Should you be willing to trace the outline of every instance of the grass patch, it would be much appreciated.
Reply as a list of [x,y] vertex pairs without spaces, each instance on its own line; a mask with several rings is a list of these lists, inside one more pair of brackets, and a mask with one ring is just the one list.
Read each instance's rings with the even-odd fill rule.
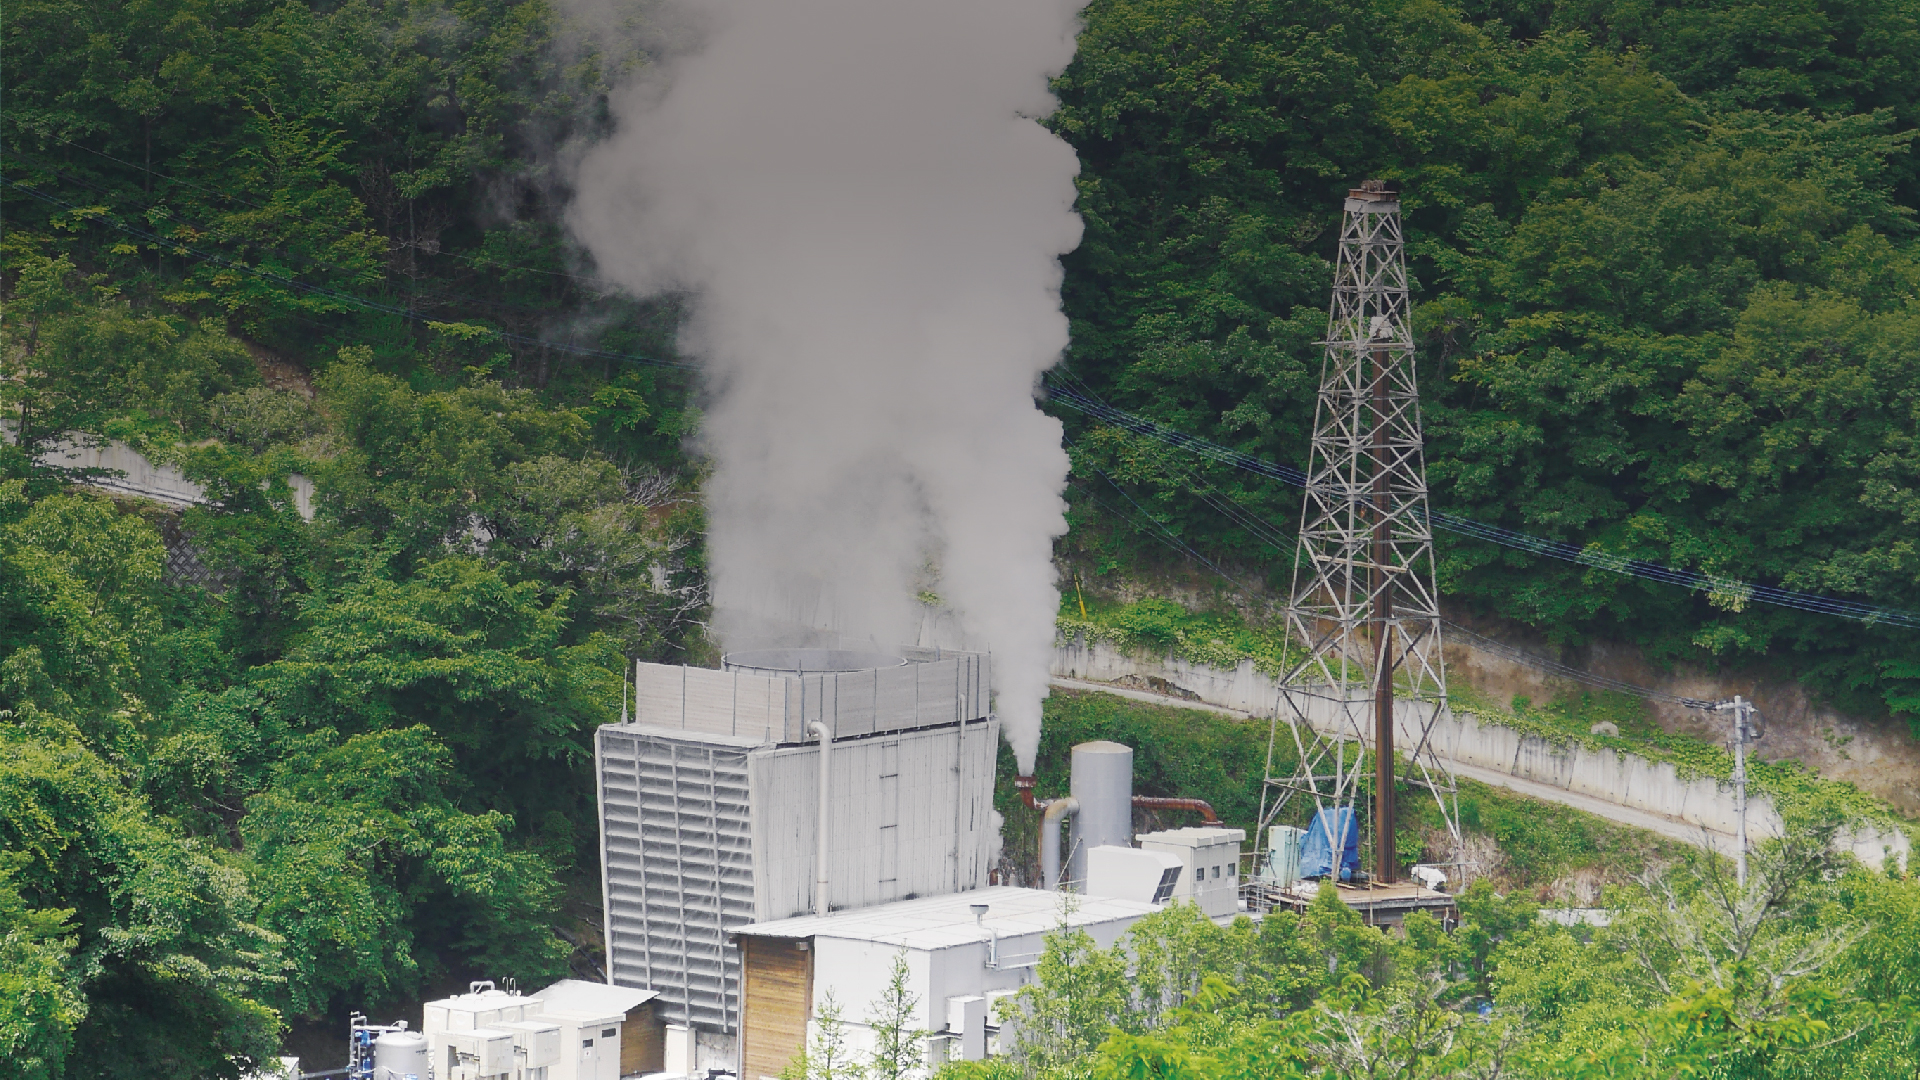
[[[1047,700],[1036,772],[1038,796],[1047,798],[1068,794],[1071,746],[1103,738],[1135,748],[1135,791],[1143,795],[1206,798],[1227,825],[1252,830],[1257,822],[1270,726],[1266,719],[1244,720],[1225,714],[1144,703],[1112,694],[1055,689]],[[1622,880],[1653,862],[1682,857],[1684,845],[1568,807],[1538,801],[1500,789],[1462,781],[1459,796],[1463,833],[1499,847],[1492,875],[1503,888],[1544,889],[1576,871],[1593,871],[1608,880]],[[1009,747],[1001,744],[995,806],[1003,816],[1007,857],[1037,876],[1039,814],[1020,803],[1012,784],[1017,769]],[[1407,810],[1400,847],[1410,855],[1445,833],[1436,804],[1424,790],[1403,787],[1399,799]],[[1189,814],[1135,822],[1143,830],[1198,823]],[[1277,772],[1290,772],[1295,762],[1290,738],[1275,744]],[[1296,825],[1305,818],[1304,804],[1300,813],[1287,815]],[[1421,858],[1440,858],[1441,851],[1423,851]]]
[[1064,590],[1056,631],[1068,641],[1076,637],[1106,642],[1122,649],[1172,655],[1192,663],[1232,669],[1243,660],[1251,660],[1257,669],[1274,678],[1282,677],[1297,661],[1286,645],[1283,628],[1253,626],[1232,612],[1193,612],[1169,600],[1149,599],[1126,603],[1086,601],[1072,590]]
[[[1612,691],[1569,691],[1541,705],[1520,697],[1502,705],[1462,685],[1448,687],[1455,712],[1545,738],[1558,745],[1578,744],[1593,749],[1610,749],[1674,765],[1681,777],[1731,782],[1734,758],[1723,746],[1693,736],[1667,732],[1658,725],[1644,699]],[[1297,652],[1288,648],[1282,628],[1252,626],[1232,613],[1194,612],[1171,600],[1149,599],[1125,603],[1085,601],[1067,590],[1056,626],[1062,638],[1081,636],[1135,652],[1174,656],[1192,663],[1230,670],[1246,659],[1270,677],[1282,677],[1297,661]],[[1797,762],[1748,760],[1750,789],[1769,798],[1789,822],[1836,815],[1914,834],[1914,826],[1882,801],[1848,783],[1824,779]],[[1619,735],[1595,734],[1592,727],[1603,721],[1613,724]],[[1258,771],[1250,789],[1257,809]]]

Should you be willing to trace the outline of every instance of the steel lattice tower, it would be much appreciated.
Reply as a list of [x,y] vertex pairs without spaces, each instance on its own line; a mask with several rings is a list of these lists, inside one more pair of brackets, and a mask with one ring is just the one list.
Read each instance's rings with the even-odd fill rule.
[[[1400,778],[1433,793],[1458,844],[1457,811],[1452,774],[1430,744],[1434,721],[1448,711],[1419,406],[1398,195],[1379,181],[1366,181],[1346,198],[1288,614],[1289,645],[1299,651],[1273,722],[1258,844],[1263,848],[1268,824],[1295,798],[1312,799],[1315,810],[1351,807],[1372,839],[1374,880],[1392,881],[1398,874],[1394,839],[1396,748],[1409,763]],[[1273,748],[1291,736],[1300,764],[1291,775],[1274,775]],[[1362,763],[1372,756],[1371,783]],[[1371,741],[1381,752],[1363,752]]]

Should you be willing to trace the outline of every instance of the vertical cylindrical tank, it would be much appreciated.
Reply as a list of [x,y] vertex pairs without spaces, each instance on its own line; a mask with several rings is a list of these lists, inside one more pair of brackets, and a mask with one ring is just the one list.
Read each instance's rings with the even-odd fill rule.
[[427,1040],[419,1033],[411,1031],[390,1031],[381,1035],[374,1043],[373,1048],[375,1080],[429,1080],[429,1053]]
[[1078,744],[1071,751],[1071,794],[1078,804],[1068,866],[1068,878],[1075,889],[1083,889],[1086,878],[1086,851],[1093,847],[1105,845],[1131,846],[1133,749],[1108,740]]

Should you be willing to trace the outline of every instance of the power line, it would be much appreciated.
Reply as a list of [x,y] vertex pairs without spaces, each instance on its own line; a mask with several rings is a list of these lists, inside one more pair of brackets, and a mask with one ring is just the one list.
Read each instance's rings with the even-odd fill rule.
[[[1712,710],[1716,702],[1680,696],[1589,672],[1583,669],[1541,656],[1482,635],[1444,617],[1442,622],[1450,633],[1469,639],[1476,647],[1514,662],[1600,689],[1690,708]],[[1136,529],[1147,534],[1178,553],[1192,558],[1243,592],[1252,592],[1244,584],[1183,542],[1141,510],[1153,528],[1145,528],[1129,514],[1103,501],[1082,485],[1074,485],[1101,507]],[[1139,504],[1102,471],[1101,475],[1139,510]]]
[[[431,321],[417,312],[367,299],[226,258],[218,254],[200,250],[182,242],[124,224],[103,219],[101,223],[118,231],[197,259],[273,282],[303,294],[327,300],[340,305],[390,315],[423,324]],[[501,330],[491,330],[492,335],[503,341],[590,358],[677,370],[699,370],[694,365],[556,342]],[[0,183],[47,203],[72,211],[83,209],[73,203],[0,175]]]
[[1559,676],[1607,690],[1696,709],[1712,709],[1716,702],[1674,695],[1603,676],[1566,664],[1537,655],[1477,633],[1450,620],[1442,620],[1450,632],[1471,640],[1478,648]]
[[[1920,628],[1920,613],[1795,591],[1681,569],[1536,536],[1435,509],[1427,514],[1433,527],[1515,549],[1605,571],[1730,598],[1737,602],[1753,601],[1872,624],[1886,624]],[[1305,487],[1308,478],[1302,470],[1247,455],[1113,407],[1070,386],[1050,373],[1045,380],[1049,399],[1096,420],[1224,464],[1299,487]]]

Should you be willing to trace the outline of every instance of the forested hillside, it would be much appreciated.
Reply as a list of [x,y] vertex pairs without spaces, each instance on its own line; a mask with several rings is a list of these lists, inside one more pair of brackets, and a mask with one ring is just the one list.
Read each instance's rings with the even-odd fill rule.
[[[283,1023],[402,999],[451,976],[543,978],[569,965],[568,884],[594,880],[589,731],[618,709],[621,657],[706,658],[695,381],[672,363],[678,305],[613,293],[559,224],[578,148],[605,133],[607,88],[643,64],[644,4],[571,17],[547,0],[298,3],[275,0],[20,0],[2,7],[0,400],[14,429],[0,467],[0,1074],[218,1077],[274,1050]],[[1526,531],[1714,574],[1920,610],[1920,271],[1911,206],[1920,205],[1920,7],[1911,0],[1443,5],[1432,0],[1096,0],[1050,125],[1079,150],[1086,241],[1066,262],[1072,375],[1116,405],[1278,462],[1304,457],[1339,194],[1363,176],[1402,184],[1412,241],[1435,503]],[[1571,637],[1595,633],[1640,643],[1659,657],[1786,666],[1852,707],[1920,713],[1920,636],[1656,586],[1458,540],[1439,549],[1453,601]],[[1298,495],[1065,415],[1077,466],[1071,553],[1116,574],[1151,556],[1089,501],[1116,482],[1198,550],[1284,586],[1289,561],[1196,494],[1222,491],[1286,528]],[[214,498],[182,513],[100,495],[32,454],[74,431],[115,438],[183,466]],[[313,477],[317,514],[303,522],[285,481]],[[1815,894],[1826,917],[1868,887]]]
[[[1430,469],[1436,504],[1490,522],[1632,558],[1908,609],[1918,606],[1920,346],[1912,220],[1920,173],[1909,147],[1920,110],[1920,29],[1913,4],[1691,3],[1449,7],[1421,2],[1362,5],[1096,1],[1052,124],[1080,150],[1087,240],[1068,261],[1067,305],[1075,320],[1070,369],[1114,404],[1239,449],[1291,463],[1305,459],[1339,190],[1364,174],[1397,180],[1405,189]],[[1451,537],[1440,548],[1442,589],[1473,610],[1532,623],[1564,641],[1595,633],[1645,644],[1658,656],[1784,665],[1857,708],[1920,712],[1920,638],[1766,607],[1739,594],[1697,595]],[[1099,428],[1079,433],[1076,458],[1094,491],[1122,482],[1200,549],[1262,568],[1283,591],[1292,561],[1195,496],[1219,491],[1291,530],[1298,493]]]

